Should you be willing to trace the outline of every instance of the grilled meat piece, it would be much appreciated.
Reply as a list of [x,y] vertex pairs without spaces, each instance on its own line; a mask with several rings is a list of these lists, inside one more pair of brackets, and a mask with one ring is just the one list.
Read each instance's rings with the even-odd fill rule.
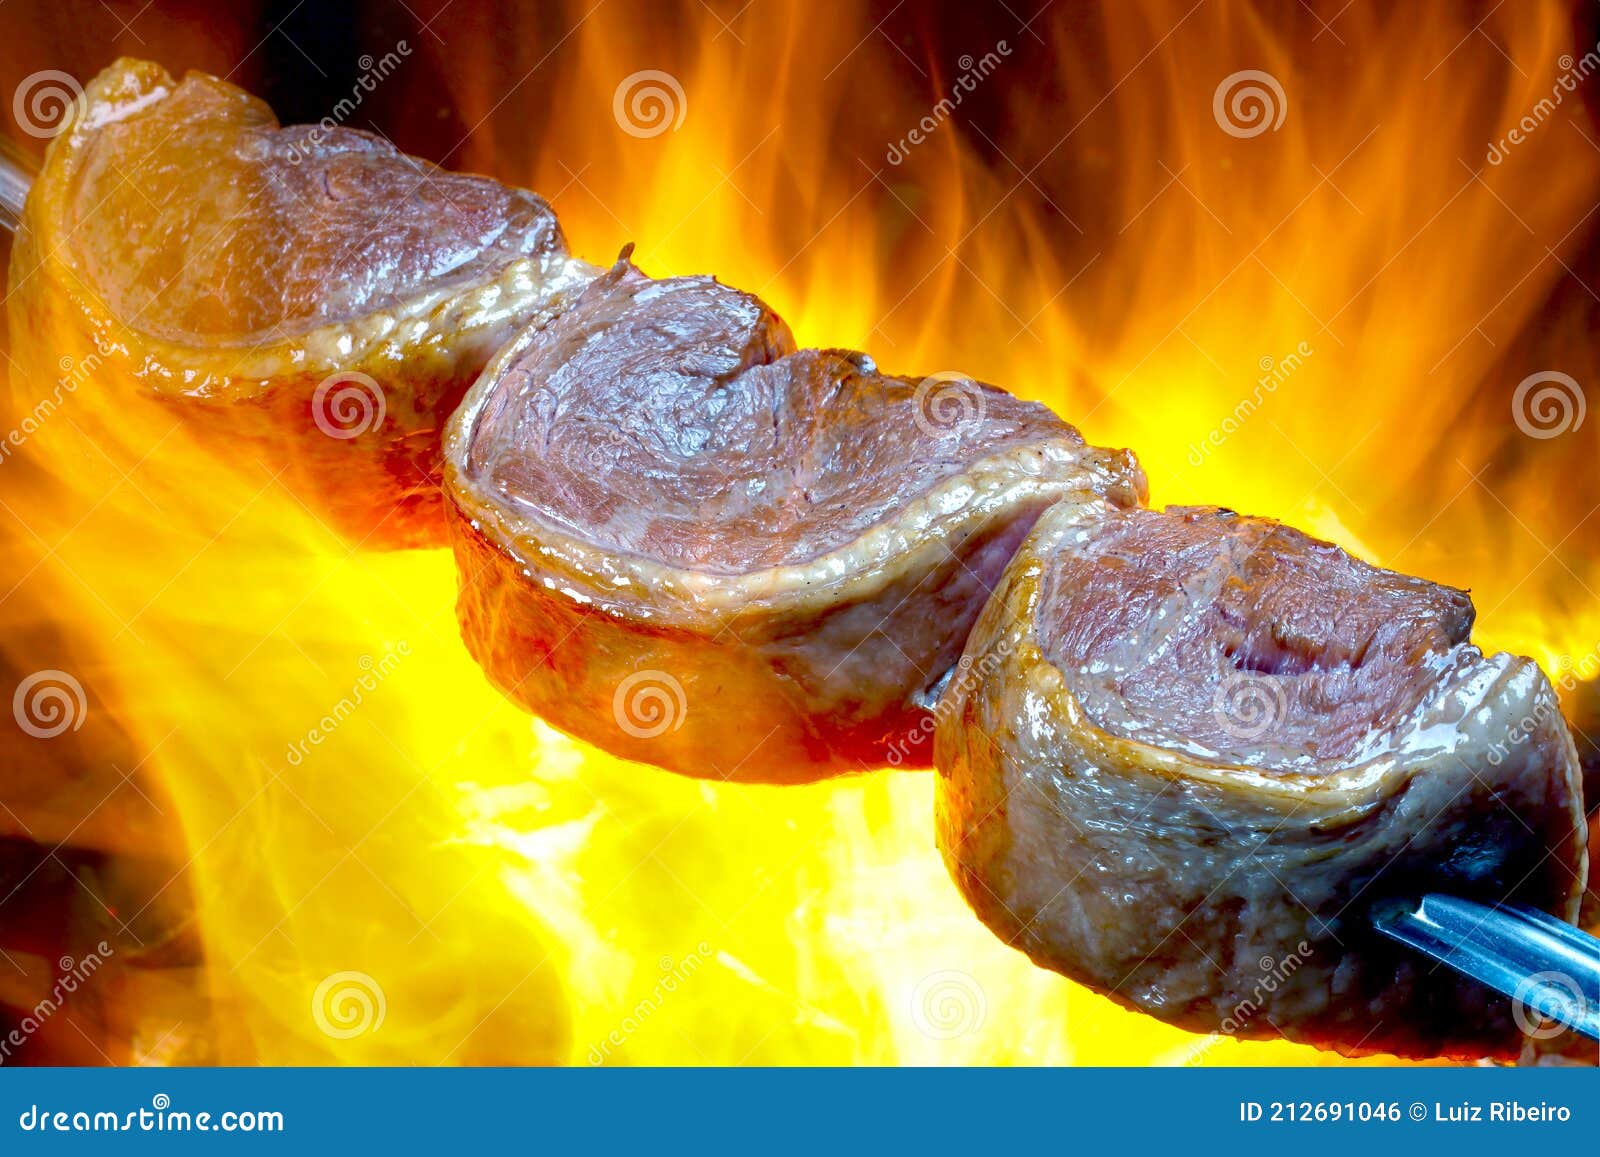
[[975,382],[886,377],[863,354],[795,349],[786,326],[757,299],[701,276],[652,281],[624,256],[561,316],[530,328],[497,358],[457,412],[446,437],[447,479],[461,580],[459,611],[466,645],[505,694],[562,728],[616,754],[702,777],[785,783],[895,762],[926,766],[931,753],[919,698],[955,663],[968,630],[1010,555],[1044,506],[1078,490],[1137,502],[1144,480],[1130,454],[1095,450],[1045,408]]
[[1563,704],[1576,744],[1583,775],[1584,801],[1589,816],[1590,838],[1590,865],[1588,886],[1585,893],[1580,925],[1600,936],[1600,682],[1592,678],[1584,682],[1569,672],[1562,678]]
[[1007,570],[939,707],[937,812],[938,842],[958,886],[988,926],[1036,960],[1132,1006],[1192,1030],[1300,1040],[1354,1054],[1381,1051],[1410,1056],[1515,1056],[1521,1043],[1508,1000],[1379,938],[1369,924],[1374,908],[1436,890],[1490,902],[1514,900],[1574,919],[1584,870],[1584,835],[1576,754],[1549,681],[1530,659],[1484,655],[1467,641],[1474,614],[1466,593],[1372,567],[1285,526],[1216,509],[1132,510],[1066,502],[1043,515]]
[[400,153],[380,137],[341,127],[280,127],[265,104],[214,77],[193,73],[178,82],[155,64],[120,59],[92,82],[72,127],[55,140],[30,195],[11,270],[10,310],[19,348],[31,343],[80,365],[93,356],[94,388],[166,400],[226,457],[259,456],[317,513],[354,540],[387,547],[444,543],[440,491],[440,433],[446,418],[495,350],[527,321],[555,307],[594,272],[568,256],[557,220],[542,198],[486,179],[451,173]]

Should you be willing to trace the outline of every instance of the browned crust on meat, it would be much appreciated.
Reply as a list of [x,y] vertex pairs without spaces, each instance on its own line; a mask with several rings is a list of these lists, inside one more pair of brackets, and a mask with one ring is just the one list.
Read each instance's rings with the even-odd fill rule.
[[[10,307],[18,325],[49,340],[52,357],[95,358],[94,388],[167,403],[173,414],[204,429],[205,440],[230,459],[245,455],[270,464],[311,510],[351,541],[375,548],[441,545],[446,536],[440,492],[440,429],[486,361],[516,328],[543,310],[554,310],[594,272],[560,250],[510,262],[490,283],[418,293],[397,306],[271,341],[195,346],[163,338],[122,322],[73,268],[69,212],[82,158],[100,124],[144,108],[176,83],[164,69],[147,62],[120,59],[87,86],[85,107],[91,111],[50,144],[43,170],[31,191],[12,257]],[[384,422],[351,437],[330,437],[314,421],[313,400],[319,387],[334,374],[366,375],[384,395]]]
[[[1036,960],[1126,1004],[1194,1031],[1294,1039],[1355,1055],[1387,1051],[1408,1057],[1515,1057],[1521,1044],[1508,1001],[1377,938],[1368,918],[1375,904],[1435,889],[1492,902],[1513,900],[1575,918],[1584,858],[1576,758],[1548,681],[1531,661],[1504,655],[1484,660],[1493,683],[1478,698],[1482,711],[1461,723],[1470,740],[1505,733],[1526,719],[1533,732],[1496,765],[1474,758],[1382,758],[1317,775],[1270,773],[1213,763],[1115,736],[1098,728],[1038,646],[1035,622],[1045,561],[1068,513],[1053,511],[1040,520],[977,623],[962,661],[970,674],[953,682],[939,706],[937,816],[938,845],[960,890],[991,930]],[[1469,756],[1487,751],[1487,739],[1464,747]]]
[[[1058,461],[1055,475],[1011,480],[954,517],[898,519],[899,553],[870,569],[853,563],[845,552],[815,565],[820,576],[834,570],[834,580],[810,581],[790,567],[723,579],[596,551],[555,531],[523,524],[509,533],[499,508],[475,505],[459,487],[451,465],[452,533],[461,581],[458,611],[465,643],[496,687],[555,725],[618,755],[695,776],[753,782],[798,782],[886,765],[927,767],[930,754],[914,697],[957,660],[969,623],[989,596],[979,576],[997,571],[1041,508],[1091,483],[1100,469],[1116,476],[1125,458],[1100,450],[1073,469]],[[665,733],[640,735],[628,726],[628,696],[618,692],[631,677],[680,690],[678,715]]]

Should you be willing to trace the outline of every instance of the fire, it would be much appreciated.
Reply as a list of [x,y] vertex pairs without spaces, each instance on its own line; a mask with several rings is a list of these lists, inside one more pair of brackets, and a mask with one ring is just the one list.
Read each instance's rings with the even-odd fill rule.
[[[708,271],[768,298],[807,344],[864,347],[893,372],[966,371],[1052,405],[1096,442],[1136,448],[1159,502],[1218,502],[1293,522],[1386,564],[1475,589],[1483,643],[1579,664],[1600,645],[1595,424],[1572,421],[1596,374],[1589,243],[1600,156],[1575,78],[1600,50],[1557,3],[1425,16],[1366,4],[1272,21],[1240,5],[1116,4],[1094,14],[1055,8],[1031,26],[912,34],[913,21],[766,1],[750,6],[577,6],[532,36],[443,19],[444,43],[422,33],[384,85],[445,83],[471,134],[443,162],[542,190],[558,209],[575,251],[602,262],[629,240],[653,275]],[[159,865],[138,904],[87,904],[85,922],[116,944],[118,1018],[94,1046],[111,1060],[294,1063],[1320,1063],[1334,1058],[1295,1045],[1198,1038],[1123,1010],[999,945],[963,907],[932,848],[930,775],[892,772],[803,788],[730,787],[690,781],[606,757],[529,719],[490,690],[455,636],[453,564],[445,551],[370,554],[342,544],[274,477],[229,458],[169,412],[95,391],[93,351],[14,347],[8,425],[59,398],[0,469],[11,577],[5,649],[13,668],[68,672],[85,688],[84,712],[130,735],[136,768],[94,751],[72,768],[107,810],[29,821],[32,839]],[[1567,375],[1567,432],[1548,438],[1554,377],[1516,391],[1534,373]],[[137,831],[119,827],[128,776],[151,798]],[[48,620],[72,625],[57,638],[15,629]]]

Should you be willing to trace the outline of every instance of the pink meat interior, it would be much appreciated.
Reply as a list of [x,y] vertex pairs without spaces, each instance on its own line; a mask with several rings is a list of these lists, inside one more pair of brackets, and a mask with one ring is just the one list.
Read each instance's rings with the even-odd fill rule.
[[733,574],[808,560],[847,544],[938,482],[957,475],[987,454],[1051,438],[1082,439],[1044,407],[977,383],[892,377],[879,374],[866,356],[842,351],[798,351],[784,323],[756,298],[702,276],[654,280],[620,264],[542,331],[495,385],[472,432],[468,473],[507,504],[601,546],[707,572]]
[[489,280],[515,258],[565,249],[555,216],[541,198],[482,178],[452,173],[400,153],[383,138],[341,127],[279,127],[267,105],[213,78],[190,74],[162,100],[100,129],[87,151],[74,202],[73,234],[91,281],[117,316],[145,331],[195,345],[244,337],[267,340],[396,306],[419,292]]
[[1276,523],[1214,508],[1115,511],[1048,562],[1037,623],[1043,651],[1068,677],[1089,712],[1107,730],[1160,745],[1267,768],[1338,765],[1359,755],[1404,720],[1452,662],[1478,657],[1467,642],[1475,613],[1468,593],[1365,564],[1333,546]]

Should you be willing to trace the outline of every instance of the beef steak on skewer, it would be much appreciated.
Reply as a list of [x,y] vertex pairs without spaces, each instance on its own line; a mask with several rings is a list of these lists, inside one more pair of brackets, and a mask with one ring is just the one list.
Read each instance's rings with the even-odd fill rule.
[[786,326],[757,299],[701,276],[652,281],[623,258],[559,317],[530,327],[499,355],[456,413],[446,437],[447,479],[462,586],[458,606],[466,643],[494,683],[533,712],[613,753],[698,776],[769,782],[799,781],[901,760],[926,767],[932,744],[902,743],[928,715],[918,699],[956,662],[966,634],[1010,554],[1040,510],[1060,498],[1083,494],[1136,503],[1145,483],[1130,454],[1095,449],[1045,408],[971,381],[935,381],[943,406],[917,380],[881,375],[862,354],[795,349]]
[[1378,936],[1369,924],[1374,908],[1435,890],[1487,902],[1518,901],[1573,920],[1584,876],[1584,833],[1576,755],[1549,681],[1530,659],[1483,654],[1468,641],[1474,611],[1466,593],[1369,566],[1285,526],[1216,509],[1127,510],[1063,503],[1038,520],[973,631],[960,674],[945,692],[936,739],[938,842],[959,888],[993,931],[1034,958],[1127,1004],[1195,1031],[1287,1037],[1353,1053],[1387,1051],[1409,1056],[1515,1056],[1521,1043],[1509,1001]]
[[569,256],[554,213],[537,195],[405,157],[380,137],[339,126],[279,127],[268,106],[238,88],[196,72],[177,82],[157,64],[123,59],[95,78],[69,128],[53,141],[28,201],[11,268],[10,308],[18,349],[48,350],[51,381],[59,358],[94,367],[94,389],[167,402],[226,457],[259,456],[314,512],[353,540],[372,546],[440,545],[445,537],[440,480],[440,433],[446,418],[495,350],[528,321],[556,307],[595,271]]

